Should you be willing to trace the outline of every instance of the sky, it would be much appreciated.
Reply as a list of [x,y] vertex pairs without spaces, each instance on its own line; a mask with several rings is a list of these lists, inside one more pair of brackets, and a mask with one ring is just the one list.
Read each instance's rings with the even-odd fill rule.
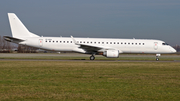
[[27,28],[29,31],[34,33],[40,36],[44,36],[60,37],[58,36],[66,37],[70,37],[71,35],[75,37],[105,38],[121,38],[152,39],[157,39],[162,40],[172,45],[180,44],[180,0],[2,0],[0,3],[0,36],[11,36],[11,32],[8,18],[7,13],[15,13]]

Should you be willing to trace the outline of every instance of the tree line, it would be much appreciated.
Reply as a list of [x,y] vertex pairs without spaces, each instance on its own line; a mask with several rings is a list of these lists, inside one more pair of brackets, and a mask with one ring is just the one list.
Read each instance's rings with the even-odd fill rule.
[[178,52],[180,52],[180,46],[178,45],[172,47]]
[[12,49],[13,48],[11,43],[7,41],[5,41],[3,37],[0,36],[0,53],[10,53]]

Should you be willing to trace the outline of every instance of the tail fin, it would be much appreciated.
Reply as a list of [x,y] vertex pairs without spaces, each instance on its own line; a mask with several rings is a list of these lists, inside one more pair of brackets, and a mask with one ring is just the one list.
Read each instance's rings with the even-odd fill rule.
[[12,34],[13,37],[18,38],[33,37],[39,37],[39,36],[32,33],[28,31],[28,30],[19,19],[14,13],[8,13],[9,20]]

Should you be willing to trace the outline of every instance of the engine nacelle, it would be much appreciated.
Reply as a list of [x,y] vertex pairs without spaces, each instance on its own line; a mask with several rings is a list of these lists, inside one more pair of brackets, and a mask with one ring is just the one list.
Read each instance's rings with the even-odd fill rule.
[[103,52],[103,56],[107,57],[108,58],[118,58],[119,56],[119,51],[117,50],[107,50]]

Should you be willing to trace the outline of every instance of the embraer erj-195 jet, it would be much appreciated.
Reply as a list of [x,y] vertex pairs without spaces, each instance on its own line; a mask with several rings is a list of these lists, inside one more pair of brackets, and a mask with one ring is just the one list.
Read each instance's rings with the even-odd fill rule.
[[169,45],[163,41],[159,40],[139,39],[122,39],[102,38],[73,38],[73,36],[69,37],[41,37],[28,31],[28,30],[14,13],[8,13],[9,20],[12,34],[12,37],[8,36],[4,36],[6,41],[7,41],[23,45],[25,45],[42,49],[60,52],[61,51],[71,51],[80,53],[91,54],[90,59],[90,60],[94,60],[95,58],[94,54],[101,55],[102,55],[108,58],[118,58],[120,53],[145,53],[156,54],[156,60],[160,60],[159,59],[160,54],[167,53],[174,53],[177,51]]

